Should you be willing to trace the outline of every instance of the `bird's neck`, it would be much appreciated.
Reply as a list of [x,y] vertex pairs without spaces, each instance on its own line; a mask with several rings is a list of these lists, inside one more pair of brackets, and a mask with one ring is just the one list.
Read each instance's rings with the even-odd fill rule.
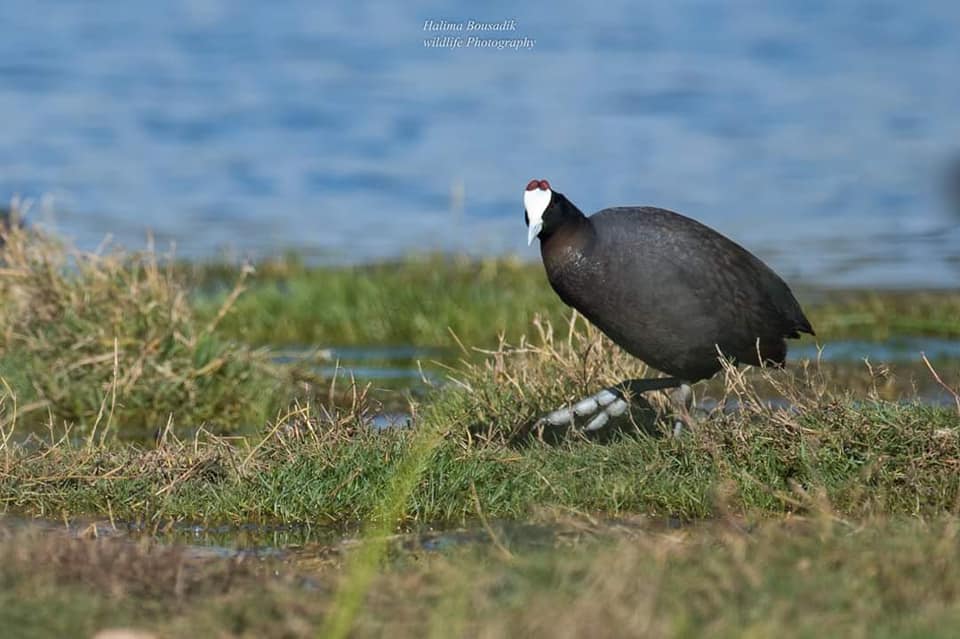
[[563,216],[556,220],[554,224],[545,227],[540,235],[541,245],[541,252],[545,265],[563,268],[565,263],[579,261],[589,250],[595,239],[595,230],[591,221],[576,207],[570,205],[569,209],[565,210]]
[[588,218],[574,205],[564,198],[558,212],[546,220],[540,235],[541,241],[548,241],[555,236],[564,237],[574,234],[583,234],[592,232],[592,225]]

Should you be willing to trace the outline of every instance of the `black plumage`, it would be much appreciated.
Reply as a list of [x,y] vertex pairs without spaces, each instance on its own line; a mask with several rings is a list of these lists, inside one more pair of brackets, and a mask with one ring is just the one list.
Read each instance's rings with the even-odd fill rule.
[[[799,337],[799,333],[815,333],[787,284],[758,258],[739,245],[701,223],[674,212],[652,207],[622,207],[605,209],[587,217],[561,193],[550,192],[550,199],[541,216],[541,254],[550,284],[565,303],[574,308],[628,352],[666,374],[690,382],[708,378],[721,369],[718,350],[738,363],[783,365],[787,351],[785,339]],[[550,190],[546,182],[540,182],[540,190]]]

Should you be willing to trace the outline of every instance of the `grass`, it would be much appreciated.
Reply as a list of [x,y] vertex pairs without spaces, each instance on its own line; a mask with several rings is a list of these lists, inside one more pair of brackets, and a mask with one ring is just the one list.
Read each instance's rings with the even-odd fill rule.
[[[493,347],[500,336],[517,344],[535,317],[559,326],[570,315],[549,288],[539,266],[510,259],[475,260],[433,256],[409,259],[399,263],[347,268],[309,268],[293,259],[265,262],[253,270],[214,265],[192,268],[149,250],[137,254],[116,250],[103,254],[83,253],[38,232],[14,228],[5,231],[4,265],[0,272],[0,374],[16,397],[20,425],[72,427],[75,435],[116,431],[121,437],[147,439],[164,428],[171,419],[182,428],[204,428],[218,433],[253,432],[295,400],[327,393],[327,384],[304,366],[275,365],[256,344],[342,345],[403,344],[455,347],[458,341]],[[810,294],[810,312],[821,336],[957,335],[960,293]]]
[[[952,515],[927,521],[885,518],[853,525],[823,508],[807,517],[746,527],[737,519],[673,530],[648,525],[610,526],[581,519],[560,524],[554,542],[546,547],[531,547],[502,538],[500,545],[462,547],[440,552],[397,553],[373,577],[364,601],[364,614],[350,627],[352,637],[394,636],[669,637],[819,636],[952,637],[960,616],[960,524]],[[21,533],[7,536],[0,545],[0,627],[17,629],[19,637],[89,636],[105,628],[130,627],[161,636],[313,637],[336,610],[336,594],[346,579],[340,565],[357,551],[323,547],[292,554],[285,560],[201,559],[188,549],[124,540],[101,540]]]
[[848,337],[882,340],[900,336],[928,336],[950,338],[960,337],[960,291],[914,291],[835,291],[823,296],[822,301],[813,306],[812,317],[820,335],[828,339]]
[[[243,274],[214,267],[192,271],[152,253],[92,255],[71,251],[52,239],[10,229],[0,273],[0,378],[0,511],[65,521],[94,517],[155,532],[176,522],[364,527],[358,550],[322,549],[325,561],[200,560],[187,548],[124,540],[86,540],[0,531],[0,624],[32,637],[84,633],[127,624],[169,635],[300,636],[440,635],[493,636],[719,636],[770,635],[946,636],[959,619],[957,513],[960,502],[960,366],[951,361],[921,372],[948,403],[921,404],[902,367],[864,364],[855,370],[807,362],[786,370],[733,370],[698,388],[705,410],[682,438],[663,436],[672,409],[660,394],[638,399],[621,429],[594,439],[534,427],[538,415],[611,383],[648,372],[575,316],[569,321],[536,267],[509,260],[473,261],[431,257],[372,267],[314,270],[290,261],[261,264],[250,292]],[[408,402],[414,428],[374,433],[366,389],[353,387],[332,400],[300,371],[274,364],[247,343],[479,344],[446,370],[446,384]],[[821,336],[881,337],[892,334],[956,336],[957,293],[811,294],[810,313]],[[479,524],[493,545],[432,555],[392,553],[393,530]],[[574,521],[584,540],[562,548],[532,549],[507,540],[498,521]],[[597,522],[609,517],[698,522],[677,532],[649,526],[612,530]]]
[[[732,412],[719,408],[701,417],[692,432],[681,439],[627,434],[603,443],[573,437],[551,445],[548,431],[539,439],[529,426],[543,411],[613,380],[642,374],[642,365],[605,344],[595,331],[573,327],[561,340],[544,325],[539,341],[491,351],[483,362],[466,361],[454,375],[456,381],[413,409],[417,428],[378,434],[366,426],[363,405],[337,412],[307,404],[289,412],[258,435],[239,439],[200,434],[181,442],[172,429],[154,446],[125,443],[88,444],[63,435],[16,444],[10,433],[0,453],[0,502],[5,510],[58,518],[110,512],[113,517],[158,526],[171,521],[339,524],[362,521],[383,523],[382,503],[393,491],[398,470],[414,458],[424,472],[411,483],[411,494],[386,523],[393,525],[458,524],[476,516],[478,507],[491,518],[525,518],[545,507],[615,516],[637,512],[692,519],[718,516],[717,494],[730,492],[723,505],[745,513],[780,514],[806,511],[812,495],[823,494],[843,516],[865,517],[877,514],[932,516],[951,511],[960,495],[960,424],[956,407],[885,401],[876,397],[856,398],[834,388],[833,380],[815,366],[792,371],[728,372],[725,394],[740,407]],[[787,401],[773,406],[757,390],[760,380]],[[422,432],[442,436],[425,455],[417,443]],[[649,420],[651,413],[637,412],[636,420]]]
[[189,302],[189,293],[175,274],[173,265],[152,251],[129,253],[117,250],[103,255],[76,251],[47,236],[14,228],[4,233],[3,267],[0,271],[0,373],[17,399],[20,422],[70,424],[78,435],[116,430],[122,435],[143,438],[164,427],[170,419],[185,426],[204,426],[225,433],[250,424],[261,424],[282,405],[284,375],[264,355],[225,336],[217,326],[243,287],[244,273],[237,272],[232,290],[220,305],[207,316],[200,319]]
[[[516,336],[539,311],[559,318],[563,312],[542,273],[517,259],[473,259],[434,256],[411,257],[400,262],[351,267],[308,268],[295,260],[260,264],[249,293],[237,302],[237,311],[222,322],[223,332],[248,343],[301,345],[386,344],[445,346],[453,344],[450,331],[473,343],[493,343],[501,329]],[[222,291],[230,269],[214,265],[195,269],[192,278],[199,290]],[[211,317],[223,298],[222,293],[198,297],[198,311]]]
[[[470,259],[428,254],[391,263],[345,267],[308,267],[293,257],[259,264],[249,290],[237,303],[237,311],[221,322],[225,335],[253,344],[290,345],[397,344],[427,346],[452,346],[451,331],[467,344],[494,345],[500,333],[515,344],[537,314],[557,325],[564,322],[569,313],[551,289],[540,264],[515,258]],[[821,340],[848,338],[881,340],[896,336],[960,337],[960,291],[824,291],[799,287],[797,292]],[[199,312],[208,318],[215,315],[237,270],[221,263],[183,269],[187,278],[199,292],[196,299]]]

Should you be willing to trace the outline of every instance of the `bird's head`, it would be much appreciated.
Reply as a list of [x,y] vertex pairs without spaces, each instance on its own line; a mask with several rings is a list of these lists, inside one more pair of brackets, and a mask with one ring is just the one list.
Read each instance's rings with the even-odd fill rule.
[[524,196],[525,217],[528,228],[528,245],[532,244],[533,240],[538,237],[543,241],[560,227],[567,223],[584,217],[582,212],[561,193],[552,190],[547,180],[532,180],[527,184]]
[[556,197],[547,180],[543,179],[539,180],[534,179],[527,184],[524,196],[525,218],[528,229],[528,244],[529,246],[544,228],[545,220],[556,203]]

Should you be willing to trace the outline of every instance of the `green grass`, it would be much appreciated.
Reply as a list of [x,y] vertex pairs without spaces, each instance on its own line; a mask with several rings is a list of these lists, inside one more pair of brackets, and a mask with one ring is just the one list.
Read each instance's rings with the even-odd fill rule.
[[[467,344],[492,345],[501,333],[515,343],[537,315],[556,324],[562,323],[569,313],[549,286],[540,262],[506,258],[471,259],[429,255],[389,263],[351,267],[308,267],[293,258],[259,264],[249,290],[237,303],[237,311],[222,321],[223,333],[252,344],[292,345],[397,344],[452,347],[451,331]],[[821,340],[852,338],[881,340],[894,336],[960,337],[960,291],[824,291],[800,288],[796,290]],[[186,269],[198,290],[207,291],[195,297],[200,314],[213,317],[232,279],[236,270],[220,263]]]
[[[888,367],[859,367],[859,377],[816,365],[742,376],[733,370],[700,391],[714,399],[736,399],[744,408],[731,414],[715,409],[681,439],[626,436],[602,444],[572,437],[555,446],[530,437],[529,427],[540,414],[617,381],[648,374],[643,365],[620,351],[581,320],[555,325],[538,317],[512,348],[504,342],[492,350],[464,350],[464,361],[447,372],[448,383],[410,406],[416,428],[411,432],[372,433],[365,422],[374,408],[350,388],[340,388],[350,403],[304,400],[291,371],[268,365],[263,354],[230,339],[229,321],[258,325],[257,315],[244,309],[243,279],[213,310],[195,311],[181,271],[150,253],[95,256],[68,251],[50,239],[11,232],[5,251],[0,320],[7,338],[0,359],[5,382],[0,409],[0,507],[6,510],[56,518],[108,513],[132,521],[259,522],[338,524],[386,519],[392,524],[459,523],[475,516],[478,504],[493,518],[525,518],[542,506],[615,515],[637,512],[698,518],[716,516],[715,494],[735,486],[733,504],[744,512],[781,513],[806,508],[805,495],[820,491],[844,514],[937,514],[949,510],[957,497],[958,420],[954,408],[926,406],[891,390]],[[445,331],[432,315],[454,317],[470,290],[489,308],[483,321],[515,324],[517,296],[529,304],[539,286],[521,284],[530,268],[519,263],[426,260],[359,270],[338,277],[340,295],[358,295],[353,325],[371,327],[364,314],[387,312],[371,301],[388,299],[374,291],[392,287],[406,305],[422,296],[435,304],[421,316],[437,340]],[[425,468],[395,515],[381,509],[399,467],[424,451],[412,443],[422,433],[436,433],[440,440],[416,466]],[[399,285],[412,272],[433,283],[424,290]],[[955,362],[941,372],[949,384],[960,379]],[[262,269],[270,278],[296,267],[281,265]],[[242,424],[248,425],[241,439],[221,438]],[[117,441],[148,432],[150,444]],[[405,326],[395,313],[382,319],[384,326]],[[768,398],[781,398],[790,408],[769,408]],[[653,408],[667,412],[660,395],[653,394]],[[45,433],[20,443],[29,431]]]
[[881,340],[899,336],[928,336],[950,338],[960,338],[960,291],[835,291],[825,295],[812,306],[811,317],[823,339],[846,337]]
[[[398,262],[354,267],[307,268],[295,261],[259,265],[248,293],[236,303],[236,311],[221,323],[224,333],[252,344],[332,345],[355,344],[452,345],[451,331],[472,343],[494,343],[499,330],[519,338],[536,312],[559,319],[564,312],[542,273],[542,269],[515,259],[483,259],[453,258],[435,255],[409,258]],[[193,276],[200,289],[222,288],[226,268],[214,266],[198,269]],[[212,317],[223,295],[198,296],[197,305],[201,314]]]
[[[842,515],[860,517],[890,513],[929,516],[951,511],[960,495],[960,428],[956,408],[887,401],[874,397],[858,399],[834,388],[834,382],[821,368],[760,372],[745,376],[729,370],[725,394],[742,405],[739,411],[706,414],[685,437],[621,436],[603,444],[573,437],[551,446],[529,433],[529,426],[541,412],[614,380],[643,373],[640,363],[605,345],[596,331],[576,332],[560,341],[545,329],[542,341],[515,349],[500,348],[481,363],[465,363],[455,375],[457,380],[414,408],[416,429],[374,433],[363,424],[363,409],[331,414],[305,405],[256,436],[238,440],[207,436],[180,442],[170,436],[157,447],[122,443],[76,444],[69,437],[47,443],[7,444],[0,453],[0,502],[5,510],[58,518],[110,512],[116,518],[156,524],[170,521],[338,524],[379,520],[382,502],[394,488],[398,469],[423,451],[415,443],[421,432],[441,434],[402,508],[389,517],[391,524],[457,524],[476,516],[478,504],[492,518],[526,518],[542,507],[614,515],[639,512],[692,519],[718,516],[717,494],[725,493],[723,508],[770,515],[805,511],[817,494],[826,497]],[[761,380],[790,404],[772,408],[757,391]]]
[[[472,259],[429,256],[384,264],[346,268],[308,268],[294,259],[263,262],[253,273],[221,264],[192,267],[147,252],[97,255],[76,251],[49,237],[12,228],[7,234],[0,280],[0,375],[16,397],[19,424],[36,428],[71,426],[76,434],[117,432],[121,437],[146,439],[172,422],[182,428],[204,428],[218,433],[253,432],[295,400],[327,395],[328,384],[304,366],[277,366],[254,345],[434,345],[454,349],[460,342],[495,347],[500,335],[517,344],[537,318],[562,327],[570,314],[551,290],[539,266],[512,259]],[[960,293],[807,293],[808,309],[822,339],[849,336],[880,338],[894,334],[956,336],[960,327]]]
[[[0,511],[65,521],[94,517],[156,530],[175,522],[248,525],[253,523],[365,528],[358,552],[323,548],[320,561],[199,560],[183,547],[0,533],[0,628],[15,628],[21,636],[88,634],[117,624],[149,628],[165,636],[382,636],[584,636],[949,636],[960,617],[957,507],[960,502],[960,405],[931,406],[918,401],[918,373],[949,399],[960,379],[957,362],[938,362],[940,382],[922,367],[802,365],[783,371],[727,371],[697,392],[738,410],[713,409],[678,438],[660,436],[672,409],[659,394],[640,399],[625,431],[595,440],[531,428],[538,415],[614,382],[647,374],[646,369],[563,309],[536,266],[509,260],[476,261],[434,257],[350,269],[307,268],[293,261],[261,264],[249,292],[241,272],[220,266],[192,270],[148,253],[96,256],[70,251],[49,238],[10,231],[0,271],[0,377]],[[344,388],[329,401],[322,380],[271,362],[250,343],[457,345],[453,332],[468,344],[443,386],[409,404],[414,428],[376,434],[367,425],[373,407],[362,389]],[[958,336],[960,294],[946,293],[808,293],[808,309],[821,337]],[[433,555],[396,553],[389,540],[397,529],[477,523],[497,542],[491,547]],[[499,540],[497,522],[574,520],[580,543],[536,551]],[[678,532],[644,526],[626,535],[596,523],[598,517],[647,518],[699,522]]]
[[[396,523],[458,524],[477,515],[471,491],[475,489],[488,517],[525,519],[545,507],[617,515],[639,512],[693,518],[717,516],[716,491],[736,489],[731,503],[743,511],[779,514],[808,508],[808,493],[822,491],[845,515],[862,516],[878,512],[926,515],[949,511],[958,499],[957,455],[960,451],[955,415],[944,409],[883,406],[827,409],[807,415],[793,432],[759,424],[708,424],[686,440],[625,439],[609,444],[578,442],[553,447],[537,443],[519,451],[502,444],[467,445],[449,438],[433,454]],[[58,447],[40,452],[10,452],[0,484],[0,502],[5,510],[55,518],[111,513],[119,519],[161,524],[168,521],[338,524],[375,519],[379,504],[390,491],[390,479],[410,450],[407,434],[356,437],[337,444],[263,445],[245,467],[250,450],[221,441],[154,451],[119,445],[91,450]]]

